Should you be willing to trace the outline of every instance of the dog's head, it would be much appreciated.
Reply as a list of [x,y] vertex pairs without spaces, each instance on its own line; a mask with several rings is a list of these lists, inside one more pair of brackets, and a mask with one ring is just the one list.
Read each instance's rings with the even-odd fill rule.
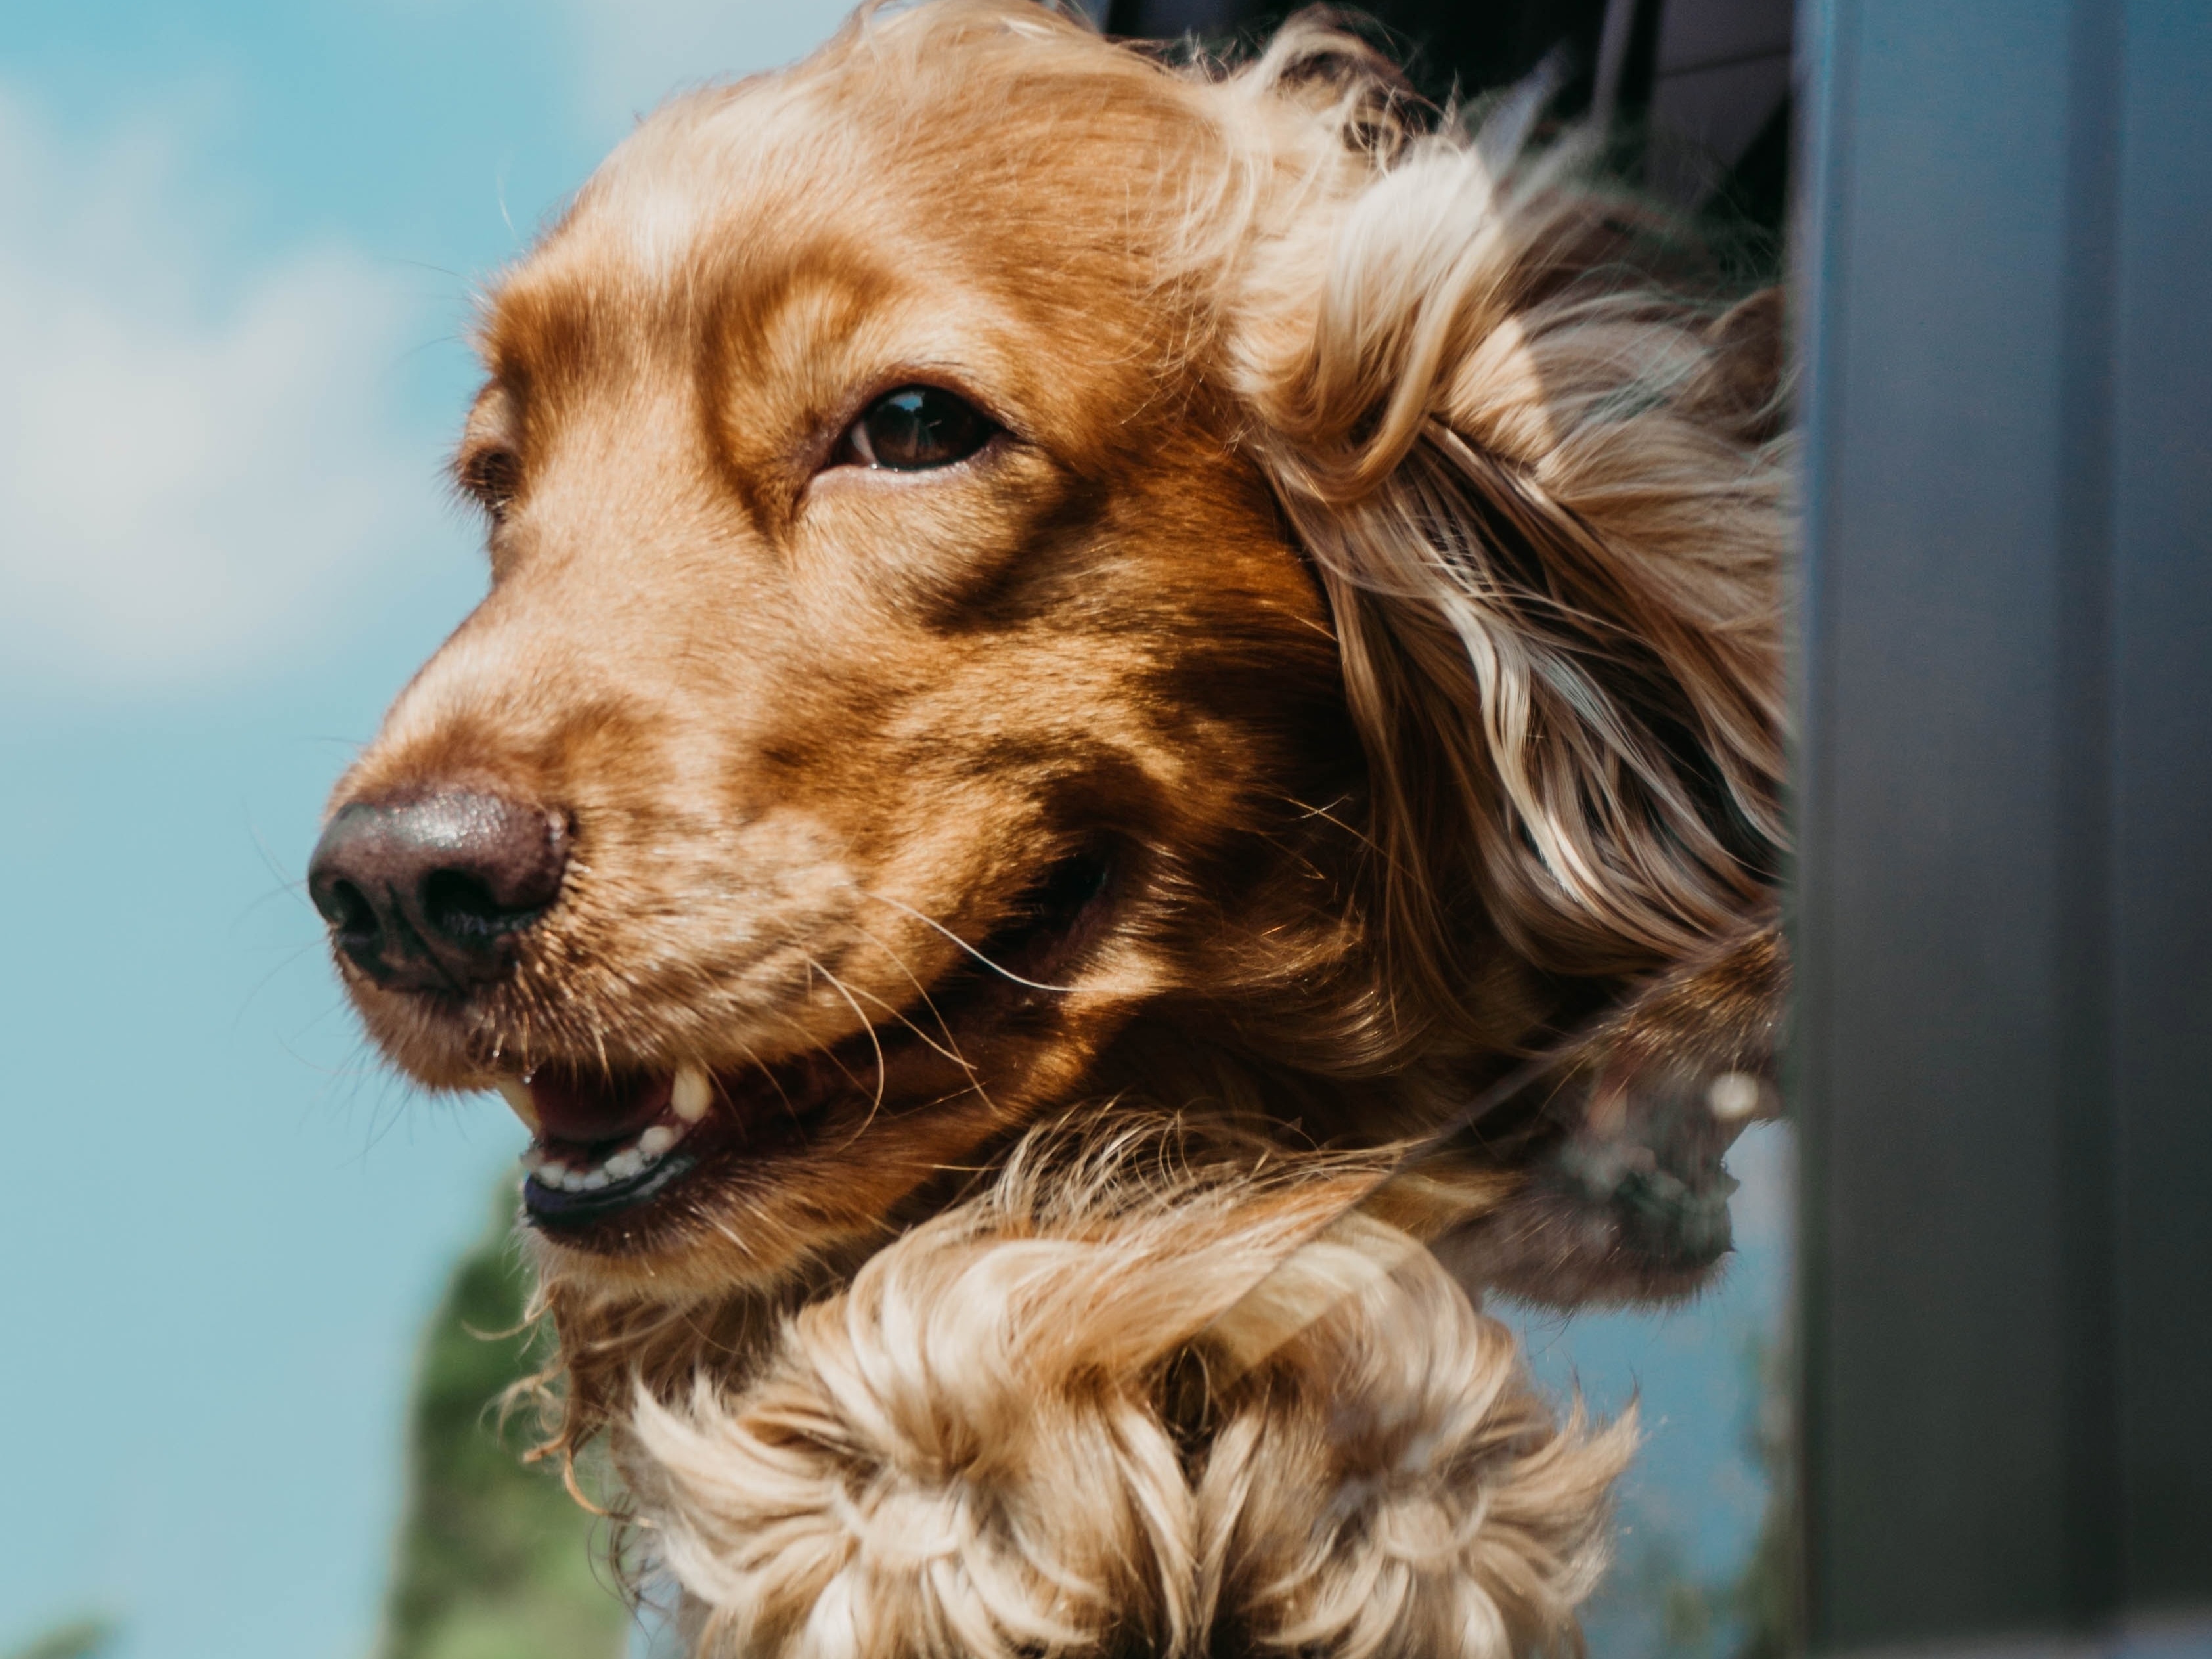
[[[861,18],[794,70],[680,100],[642,125],[490,299],[481,336],[488,376],[458,451],[457,477],[489,518],[490,593],[407,689],[338,790],[310,881],[373,1038],[425,1085],[501,1089],[538,1133],[526,1201],[562,1272],[674,1297],[761,1285],[866,1249],[1048,1111],[1110,1097],[1223,1115],[1304,1145],[1417,1133],[1526,1050],[1759,912],[1780,839],[1776,562],[1785,526],[1759,316],[1724,319],[1622,276],[1643,229],[1561,156],[1518,161],[1508,110],[1481,143],[1422,127],[1385,69],[1343,36],[1295,25],[1259,64],[1231,77],[1171,69],[1018,0],[939,0]],[[1508,1135],[1485,1166],[1509,1187],[1540,1141]]]

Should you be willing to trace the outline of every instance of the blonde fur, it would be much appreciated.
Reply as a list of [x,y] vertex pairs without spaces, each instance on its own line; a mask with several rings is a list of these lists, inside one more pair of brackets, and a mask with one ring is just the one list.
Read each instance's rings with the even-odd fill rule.
[[[1224,118],[1244,143],[1280,142],[1249,110],[1322,78],[1344,88],[1309,118],[1297,180],[1243,258],[1230,313],[1229,374],[1255,419],[1246,438],[1329,588],[1351,700],[1374,769],[1395,942],[1440,973],[1447,998],[1465,980],[1441,931],[1469,837],[1488,913],[1528,959],[1570,974],[1644,969],[1695,952],[1763,903],[1785,835],[1778,799],[1784,721],[1776,586],[1790,528],[1787,447],[1772,441],[1781,390],[1771,376],[1746,407],[1715,409],[1716,349],[1729,321],[1628,276],[1642,209],[1592,180],[1596,136],[1576,133],[1545,151],[1498,150],[1464,126],[1409,129],[1371,55],[1311,13],[1286,25],[1264,56],[1226,88]],[[1779,329],[1771,298],[1745,314]]]
[[871,1259],[845,1291],[799,1309],[742,1386],[702,1373],[673,1401],[641,1388],[618,1444],[664,1563],[684,1589],[694,1651],[714,1659],[1013,1659],[1018,1654],[1202,1653],[1237,1646],[1364,1659],[1498,1659],[1572,1642],[1572,1610],[1602,1567],[1605,1494],[1634,1443],[1628,1418],[1600,1434],[1553,1422],[1504,1328],[1479,1314],[1425,1249],[1383,1223],[1341,1217],[1364,1171],[1349,1167],[1267,1181],[1179,1168],[1124,1127],[1105,1149],[1070,1161],[1025,1148],[986,1194],[923,1224]]
[[[696,1648],[716,1659],[916,1659],[1267,1649],[1324,1659],[1497,1659],[1570,1644],[1632,1429],[1555,1422],[1498,1325],[1444,1272],[1559,1301],[1683,1294],[1725,1249],[1725,1127],[1704,1103],[1719,1072],[1768,1073],[1787,970],[1772,905],[1784,842],[1780,564],[1791,527],[1776,297],[1729,307],[1671,228],[1597,176],[1592,137],[1525,143],[1537,95],[1507,98],[1482,125],[1419,105],[1390,64],[1322,14],[1294,18],[1251,63],[1166,62],[1023,0],[866,7],[816,56],[780,75],[681,99],[643,124],[494,299],[460,477],[492,509],[493,595],[405,693],[338,800],[410,799],[462,780],[567,812],[575,849],[559,902],[529,927],[508,977],[443,1001],[348,976],[373,1035],[422,1082],[475,1088],[552,1066],[625,1099],[686,1066],[714,1079],[694,1172],[633,1212],[538,1241],[544,1303],[562,1344],[552,1450],[613,1443],[641,1534],[682,1584]],[[825,458],[870,398],[917,380],[969,397],[1009,438],[972,465],[890,481]],[[1455,1115],[1527,1055],[1583,1034],[1545,1085],[1471,1127]],[[1093,896],[1033,938],[1041,873],[1103,867]],[[1042,953],[994,981],[974,961],[1003,935]],[[1444,1143],[1377,1193],[1397,1148]]]

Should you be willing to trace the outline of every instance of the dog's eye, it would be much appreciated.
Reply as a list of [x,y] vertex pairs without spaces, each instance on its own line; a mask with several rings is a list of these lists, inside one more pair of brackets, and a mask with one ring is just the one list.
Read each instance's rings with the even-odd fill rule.
[[460,487],[483,507],[495,524],[502,522],[520,484],[520,462],[512,452],[499,448],[485,448],[464,458],[456,471]]
[[975,453],[990,441],[997,428],[963,399],[937,387],[917,385],[897,389],[876,400],[847,432],[841,445],[841,459],[848,464],[906,471],[947,466]]

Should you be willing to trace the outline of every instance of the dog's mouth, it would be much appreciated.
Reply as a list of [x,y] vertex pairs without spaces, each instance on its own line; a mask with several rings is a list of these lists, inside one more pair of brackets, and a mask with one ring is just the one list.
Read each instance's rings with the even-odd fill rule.
[[542,1067],[526,1079],[502,1079],[500,1091],[538,1133],[524,1158],[528,1170],[524,1188],[526,1206],[532,1218],[554,1224],[578,1224],[617,1213],[646,1201],[696,1166],[696,1151],[684,1146],[713,1106],[716,1086],[702,1067],[685,1065],[667,1074],[611,1073],[592,1079],[568,1067]]
[[537,1134],[525,1155],[524,1208],[534,1225],[586,1248],[626,1245],[631,1227],[704,1169],[761,1165],[835,1133],[857,1133],[875,1113],[915,1109],[975,1091],[979,1081],[967,1056],[1020,1007],[1058,993],[1052,981],[1074,968],[1102,934],[1115,884],[1115,866],[1103,855],[1085,854],[1058,861],[1012,906],[1006,921],[910,1006],[827,1047],[722,1071],[689,1062],[667,1069],[554,1061],[499,1081],[500,1092]]

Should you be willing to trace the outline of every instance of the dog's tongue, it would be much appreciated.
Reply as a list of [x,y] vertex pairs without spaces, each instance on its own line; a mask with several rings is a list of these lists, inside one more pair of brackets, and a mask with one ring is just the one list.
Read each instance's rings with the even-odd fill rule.
[[643,1129],[670,1106],[673,1087],[672,1075],[637,1073],[587,1073],[545,1067],[533,1074],[527,1084],[544,1139],[589,1145],[620,1140]]

